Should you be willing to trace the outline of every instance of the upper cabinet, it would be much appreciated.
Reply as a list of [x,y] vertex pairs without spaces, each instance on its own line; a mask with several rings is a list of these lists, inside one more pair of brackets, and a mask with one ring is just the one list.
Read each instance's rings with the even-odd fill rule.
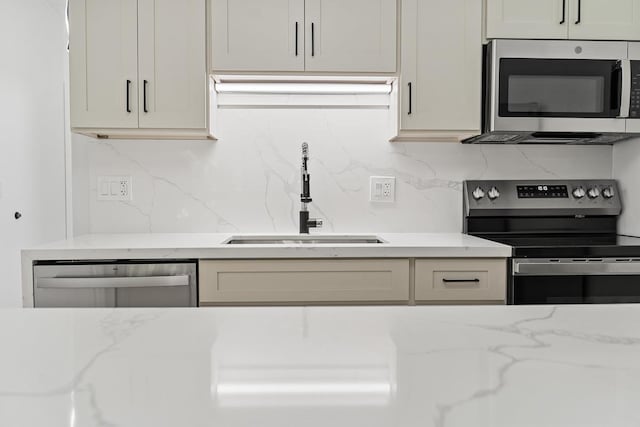
[[640,0],[568,0],[572,14],[569,18],[569,39],[620,40],[640,40]]
[[396,60],[397,4],[396,0],[306,0],[305,13],[306,38],[305,47],[306,71],[351,72],[386,72],[391,73],[396,71]]
[[208,85],[206,58],[206,0],[95,0],[70,0],[70,36],[71,126],[75,132],[116,137],[208,137],[207,113]]
[[304,22],[305,4],[304,0],[262,0],[257,2],[253,0],[212,0],[211,16],[212,28],[212,58],[213,68],[217,70],[244,71],[261,70],[271,72],[286,71],[304,71]]
[[254,72],[357,72],[392,73],[396,71],[397,0],[261,0],[211,0],[212,44],[212,69],[217,72],[249,71]]
[[487,38],[576,39],[607,40],[640,40],[640,0],[539,0],[535,1],[525,0],[486,0],[487,27],[486,32]]
[[395,93],[399,99],[399,132],[393,140],[442,141],[458,141],[480,133],[481,127],[482,45],[482,4],[476,0],[402,0],[402,23],[401,74]]
[[139,128],[206,128],[207,77],[206,68],[206,21],[205,2],[201,0],[139,0],[139,26],[138,45],[139,75],[137,84],[141,85],[139,92]]
[[138,75],[138,47],[136,42],[138,33],[137,12],[137,0],[71,0],[69,9],[70,15],[70,84],[71,127],[80,127],[129,128],[138,126],[137,101]]
[[566,39],[569,19],[566,0],[487,0],[486,10],[487,18],[487,38],[501,38]]

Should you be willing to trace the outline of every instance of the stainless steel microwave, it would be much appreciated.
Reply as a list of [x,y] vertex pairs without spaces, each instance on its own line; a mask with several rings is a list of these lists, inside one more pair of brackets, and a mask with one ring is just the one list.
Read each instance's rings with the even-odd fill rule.
[[484,84],[483,134],[465,141],[471,143],[605,144],[611,144],[640,134],[640,43],[555,40],[551,41],[531,40],[493,40],[486,46]]

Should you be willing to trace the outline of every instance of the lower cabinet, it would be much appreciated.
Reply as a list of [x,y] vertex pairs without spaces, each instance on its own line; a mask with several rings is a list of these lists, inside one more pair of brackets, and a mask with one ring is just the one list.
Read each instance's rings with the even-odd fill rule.
[[[414,304],[504,304],[506,300],[507,259],[461,259],[284,259],[256,260],[201,260],[199,264],[199,306],[229,305],[312,304]],[[415,261],[415,269],[410,268]]]
[[416,260],[415,269],[415,303],[441,303],[454,302],[458,304],[463,302],[474,303],[490,303],[505,304],[506,297],[507,261],[503,259],[422,259]]
[[237,304],[338,303],[367,302],[374,303],[409,303],[409,267],[410,263],[408,259],[315,259],[311,260],[202,260],[199,265],[199,295],[200,305]]

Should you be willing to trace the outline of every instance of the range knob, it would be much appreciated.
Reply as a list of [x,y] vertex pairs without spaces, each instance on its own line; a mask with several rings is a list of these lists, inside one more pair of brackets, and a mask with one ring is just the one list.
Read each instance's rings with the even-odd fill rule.
[[605,199],[610,199],[614,197],[615,195],[615,189],[614,191],[613,187],[610,186],[603,189],[602,194]]
[[579,199],[585,198],[586,192],[584,188],[580,186],[575,188],[572,193],[574,197],[574,198]]
[[487,194],[489,198],[489,199],[493,200],[497,199],[500,195],[500,194],[499,190],[495,187],[492,187],[488,192]]
[[590,199],[595,199],[600,196],[600,191],[597,187],[593,187],[588,190],[587,194]]
[[474,191],[472,192],[472,196],[475,200],[479,200],[485,197],[485,191],[480,187],[476,187]]

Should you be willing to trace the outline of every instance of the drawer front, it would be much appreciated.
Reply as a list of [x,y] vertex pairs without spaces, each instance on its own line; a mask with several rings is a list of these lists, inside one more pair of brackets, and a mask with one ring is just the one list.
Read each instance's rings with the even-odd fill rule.
[[432,260],[416,260],[415,283],[415,300],[424,302],[435,301],[483,301],[504,302],[506,298],[506,283],[507,275],[506,268],[507,264],[505,259],[457,259],[453,260],[439,259]]
[[218,303],[293,303],[316,302],[388,302],[409,301],[409,260],[374,260],[258,260],[200,261],[199,293],[201,305],[210,305]]

